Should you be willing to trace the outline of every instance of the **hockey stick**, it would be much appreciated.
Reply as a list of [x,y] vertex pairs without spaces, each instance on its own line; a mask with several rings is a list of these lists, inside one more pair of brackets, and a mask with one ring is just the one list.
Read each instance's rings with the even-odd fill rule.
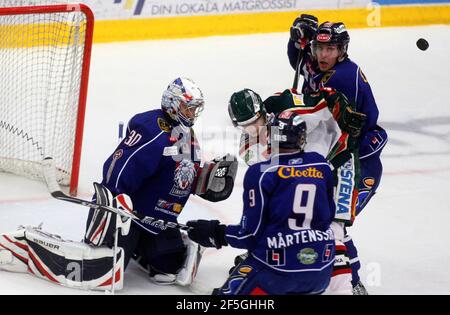
[[306,45],[306,39],[304,38],[302,38],[300,44],[300,46],[297,58],[295,70],[295,75],[292,89],[296,91],[298,87],[299,74],[301,61],[303,60],[303,55],[304,49]]
[[142,215],[136,212],[131,213],[117,208],[101,205],[88,201],[70,196],[61,191],[56,179],[55,168],[54,162],[52,158],[45,158],[43,162],[43,172],[48,189],[53,198],[60,200],[69,202],[91,208],[96,210],[98,209],[114,213],[123,217],[129,218],[134,222],[147,231],[153,234],[156,234],[145,227],[143,224],[153,224],[160,225],[166,228],[174,228],[186,231],[190,230],[192,228],[180,223],[164,221],[164,220]]
[[113,254],[112,281],[112,287],[111,292],[113,296],[115,293],[116,277],[116,273],[115,268],[117,261],[117,255],[118,243],[119,233],[119,229],[117,226],[115,231],[114,246]]
[[[112,274],[112,287],[111,292],[113,296],[115,294],[115,290],[116,276],[115,267],[117,259],[118,240],[119,236],[119,227],[116,226],[114,241],[114,250]],[[118,125],[118,144],[122,143],[123,137],[124,124],[121,120]]]
[[120,121],[118,125],[118,143],[120,144],[124,137],[124,122]]

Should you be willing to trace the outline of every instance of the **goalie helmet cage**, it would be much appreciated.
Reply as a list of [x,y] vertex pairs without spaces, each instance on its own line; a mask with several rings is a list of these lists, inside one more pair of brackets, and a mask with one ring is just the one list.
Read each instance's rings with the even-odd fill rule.
[[94,16],[91,10],[85,4],[58,4],[50,0],[7,0],[0,3],[0,171],[12,173],[35,179],[44,180],[42,169],[42,160],[49,155],[55,161],[58,184],[69,186],[70,195],[77,195],[84,122],[93,36]]

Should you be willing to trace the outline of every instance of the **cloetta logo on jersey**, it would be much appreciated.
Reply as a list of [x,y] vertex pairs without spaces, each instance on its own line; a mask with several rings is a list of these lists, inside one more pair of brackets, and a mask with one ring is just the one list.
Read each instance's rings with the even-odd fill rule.
[[295,177],[301,178],[299,177],[309,178],[324,179],[324,177],[323,173],[316,168],[314,167],[307,167],[309,168],[303,170],[297,169],[294,167],[287,167],[283,166],[279,168],[278,173],[279,177],[283,179],[287,179]]

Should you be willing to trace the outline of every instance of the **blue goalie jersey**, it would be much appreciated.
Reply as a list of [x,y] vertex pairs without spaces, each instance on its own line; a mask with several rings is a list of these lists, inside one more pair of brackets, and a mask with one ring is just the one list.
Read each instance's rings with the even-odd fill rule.
[[248,249],[254,258],[273,269],[284,272],[321,271],[334,263],[334,237],[330,228],[335,212],[335,205],[333,199],[333,176],[330,166],[322,156],[316,153],[298,153],[275,155],[268,161],[252,165],[248,170],[244,179],[244,207],[242,219],[239,225],[229,225],[226,229],[226,241],[233,247]]
[[[191,193],[199,166],[200,149],[194,134],[192,130],[183,129],[167,119],[162,110],[154,110],[135,115],[130,121],[128,125],[126,136],[112,155],[108,158],[103,167],[103,184],[115,195],[122,193],[129,195],[133,203],[134,210],[144,215],[171,222],[176,222],[178,217],[181,212]],[[157,234],[166,227],[154,221],[150,226],[146,224],[146,228]]]

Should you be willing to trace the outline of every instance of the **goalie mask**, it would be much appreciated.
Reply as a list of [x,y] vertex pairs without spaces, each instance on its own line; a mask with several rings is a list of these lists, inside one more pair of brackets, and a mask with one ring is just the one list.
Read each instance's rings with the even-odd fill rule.
[[171,82],[164,93],[163,93],[161,106],[163,111],[174,121],[186,127],[192,127],[204,108],[204,99],[203,94],[199,87],[189,78],[180,77]]

